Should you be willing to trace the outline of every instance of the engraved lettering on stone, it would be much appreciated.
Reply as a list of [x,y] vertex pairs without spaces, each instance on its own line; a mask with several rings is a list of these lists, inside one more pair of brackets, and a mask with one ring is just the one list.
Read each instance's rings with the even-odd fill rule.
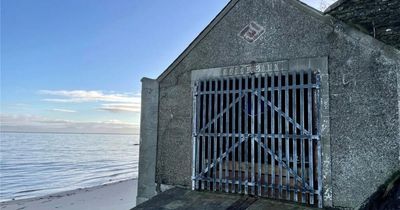
[[253,74],[257,74],[270,72],[275,71],[284,71],[288,70],[288,67],[287,62],[273,62],[271,63],[264,63],[252,65],[245,65],[239,66],[225,67],[221,68],[222,76],[240,75]]

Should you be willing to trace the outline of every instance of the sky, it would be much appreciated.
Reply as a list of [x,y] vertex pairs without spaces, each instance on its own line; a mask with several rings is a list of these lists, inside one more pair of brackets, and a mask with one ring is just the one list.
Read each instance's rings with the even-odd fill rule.
[[[0,121],[1,131],[34,132],[115,133],[138,133],[140,121],[140,79],[144,77],[155,78],[164,71],[230,0],[155,0],[151,1],[127,0],[34,0],[1,0],[1,88]],[[318,9],[325,8],[335,0],[304,0],[304,2]]]

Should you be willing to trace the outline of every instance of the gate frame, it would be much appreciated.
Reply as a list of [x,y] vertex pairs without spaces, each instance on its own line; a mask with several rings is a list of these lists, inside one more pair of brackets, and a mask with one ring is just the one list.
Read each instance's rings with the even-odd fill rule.
[[[332,191],[331,168],[330,132],[329,96],[329,84],[328,61],[328,57],[323,57],[307,58],[284,60],[271,62],[255,63],[233,66],[194,70],[191,71],[191,81],[192,93],[195,93],[195,81],[218,78],[226,76],[243,75],[281,71],[296,72],[302,69],[311,69],[319,72],[321,81],[320,82],[320,120],[321,150],[322,183],[321,181],[322,189],[322,202],[324,207],[332,207]],[[194,148],[195,137],[194,136],[196,132],[193,127],[196,119],[192,112],[192,117],[193,121],[192,130],[193,137],[192,141],[192,148]],[[195,151],[192,151],[192,179],[195,175],[195,161],[194,163],[195,155]],[[192,104],[194,112],[197,107],[194,107],[195,101]],[[264,69],[260,67],[264,65]]]

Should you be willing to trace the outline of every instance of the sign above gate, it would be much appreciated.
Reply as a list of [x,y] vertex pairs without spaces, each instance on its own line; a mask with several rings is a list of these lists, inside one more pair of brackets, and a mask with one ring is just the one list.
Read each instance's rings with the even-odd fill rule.
[[196,80],[216,78],[225,76],[246,75],[257,74],[261,74],[270,72],[287,71],[289,70],[289,60],[282,60],[280,61],[268,62],[260,63],[256,63],[241,65],[224,67],[214,68],[207,69],[193,70],[191,74],[191,78],[192,84]]
[[221,68],[222,72],[222,76],[244,75],[253,74],[264,73],[276,71],[284,71],[288,70],[288,62],[286,61],[276,61],[278,62],[257,63],[248,65],[244,65],[227,67],[223,67]]

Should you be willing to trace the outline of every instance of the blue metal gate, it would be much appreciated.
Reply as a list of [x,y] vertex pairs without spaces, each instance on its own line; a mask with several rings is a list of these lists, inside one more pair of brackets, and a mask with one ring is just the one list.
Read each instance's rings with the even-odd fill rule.
[[193,145],[192,186],[193,190],[203,190],[250,194],[258,196],[290,200],[305,203],[322,207],[322,191],[320,125],[320,74],[311,70],[302,70],[295,72],[273,72],[264,74],[224,77],[205,80],[195,81],[193,89]]

